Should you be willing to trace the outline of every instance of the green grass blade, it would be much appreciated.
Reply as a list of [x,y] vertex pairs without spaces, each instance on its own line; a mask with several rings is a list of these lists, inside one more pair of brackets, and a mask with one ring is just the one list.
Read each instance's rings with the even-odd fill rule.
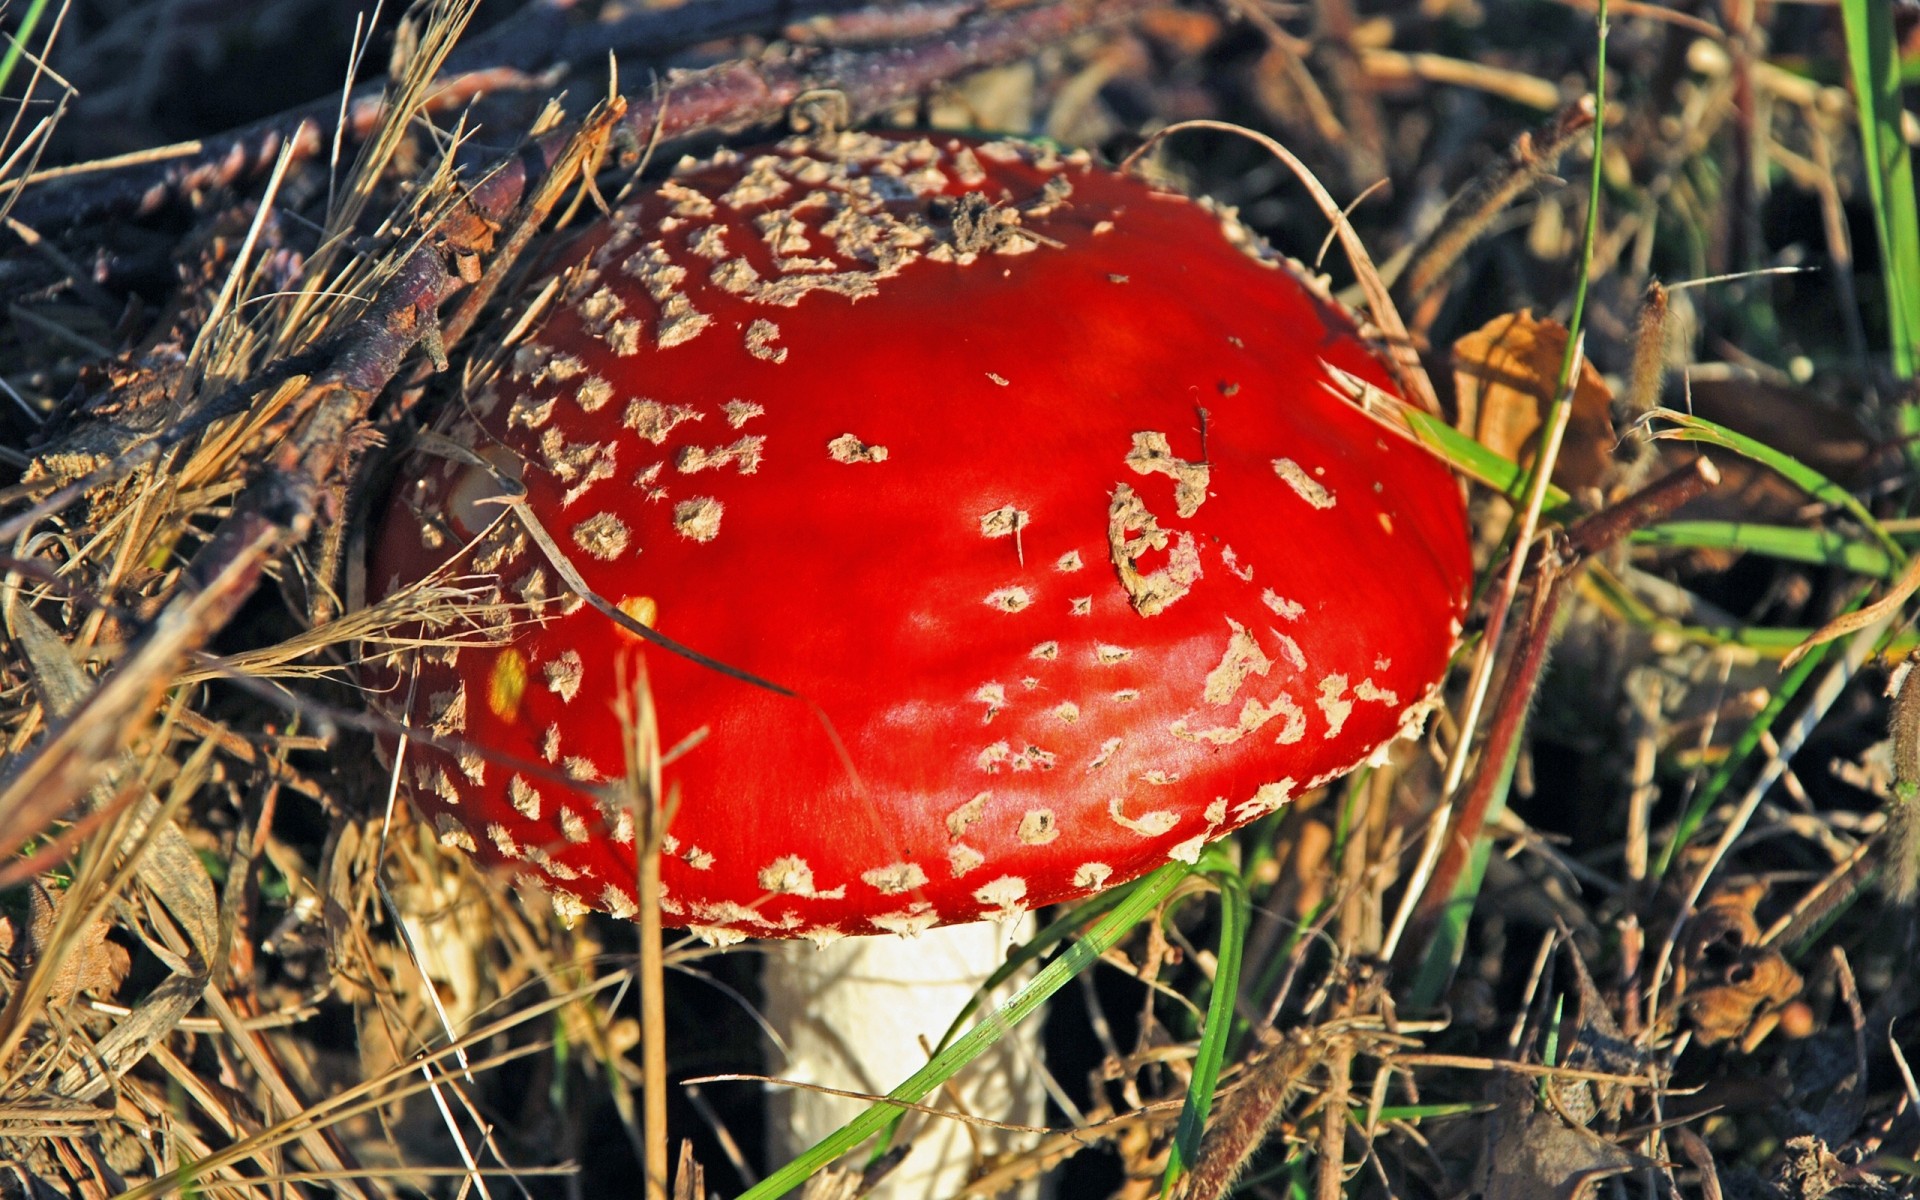
[[1907,556],[1882,526],[1851,493],[1819,472],[1779,450],[1706,419],[1675,410],[1662,408],[1654,410],[1651,415],[1668,425],[1654,433],[1656,439],[1689,442],[1719,447],[1769,467],[1818,501],[1844,511],[1858,522],[1903,567]]
[[[1007,960],[984,981],[953,1020],[936,1045],[935,1052],[943,1050],[959,1035],[992,992],[1082,927],[1104,915],[1122,902],[1141,881],[1106,890],[1072,907],[1008,955]],[[873,1151],[876,1158],[890,1146],[907,1114],[903,1109],[895,1115],[885,1136],[877,1141]]]
[[1883,549],[1833,531],[1731,521],[1673,521],[1633,534],[1633,544],[1671,548],[1736,550],[1789,561],[1836,567],[1861,575],[1887,580],[1898,574],[1901,566]]
[[1040,958],[1054,946],[1068,939],[1074,931],[1105,915],[1125,900],[1132,889],[1145,881],[1137,881],[1098,894],[1074,906],[1008,955],[1006,962],[992,973],[953,1021],[936,1046],[936,1051],[943,1049],[954,1040],[990,993],[1027,966]]
[[[1499,1106],[1492,1102],[1476,1102],[1469,1101],[1392,1106],[1382,1106],[1375,1115],[1381,1121],[1403,1121],[1414,1123],[1424,1119],[1481,1114],[1496,1111]],[[1358,1125],[1369,1116],[1368,1107],[1360,1105],[1350,1105],[1350,1112]]]
[[[1468,436],[1453,429],[1439,418],[1409,407],[1402,415],[1406,418],[1416,439],[1463,474],[1517,502],[1522,500],[1528,472],[1518,464]],[[1549,513],[1570,504],[1570,497],[1562,490],[1550,485],[1547,490],[1545,508]]]
[[[1901,130],[1902,105],[1899,54],[1893,25],[1891,0],[1841,0],[1840,4],[1861,129],[1864,163],[1878,242],[1881,249],[1894,371],[1902,379],[1912,378],[1920,364],[1920,221],[1917,217],[1911,156]],[[1909,435],[1920,431],[1920,410],[1910,403],[1901,407],[1901,431]]]
[[[1646,604],[1601,564],[1591,564],[1580,585],[1583,597],[1596,604],[1604,612],[1636,628],[1691,645],[1719,648],[1733,647],[1751,651],[1756,657],[1781,658],[1811,637],[1816,632],[1813,628],[1687,624],[1665,617]],[[1911,631],[1890,635],[1882,652],[1891,659],[1901,657],[1920,647],[1920,636]]]
[[[918,1103],[1034,1011],[1069,980],[1096,961],[1164,900],[1192,869],[1177,862],[1161,868],[1137,883],[1125,899],[1000,1007],[892,1091],[889,1099]],[[809,1177],[868,1138],[882,1131],[901,1110],[881,1101],[744,1193],[740,1200],[772,1200],[803,1184]]]
[[19,27],[9,39],[6,51],[0,58],[0,91],[5,88],[23,55],[25,43],[31,38],[48,5],[48,0],[32,0],[21,20]]
[[1228,865],[1207,872],[1221,889],[1221,925],[1215,972],[1204,1029],[1195,1057],[1188,1094],[1180,1117],[1163,1181],[1162,1195],[1169,1195],[1179,1177],[1198,1157],[1220,1072],[1234,1025],[1240,973],[1251,908],[1247,891],[1236,868]]

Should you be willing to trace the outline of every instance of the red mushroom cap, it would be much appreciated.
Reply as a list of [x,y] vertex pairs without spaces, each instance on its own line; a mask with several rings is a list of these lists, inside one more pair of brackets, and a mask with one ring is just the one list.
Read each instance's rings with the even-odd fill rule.
[[411,749],[411,791],[451,843],[541,879],[563,907],[634,912],[632,828],[604,786],[625,771],[616,702],[624,654],[644,653],[666,746],[706,731],[666,772],[680,799],[662,869],[666,918],[717,938],[915,931],[1078,897],[1180,858],[1360,763],[1423,716],[1458,634],[1471,570],[1460,488],[1440,463],[1331,393],[1327,363],[1389,389],[1393,384],[1345,313],[1216,210],[1042,147],[1009,141],[846,134],[682,165],[672,180],[588,231],[554,274],[552,310],[451,424],[447,435],[522,482],[541,525],[594,592],[687,648],[803,694],[813,706],[644,643],[575,596],[524,525],[481,500],[499,490],[486,470],[417,457],[380,533],[370,577],[382,595],[452,564],[494,586],[490,602],[522,605],[510,643],[390,657],[376,682],[388,697],[415,696],[410,722],[475,750]]

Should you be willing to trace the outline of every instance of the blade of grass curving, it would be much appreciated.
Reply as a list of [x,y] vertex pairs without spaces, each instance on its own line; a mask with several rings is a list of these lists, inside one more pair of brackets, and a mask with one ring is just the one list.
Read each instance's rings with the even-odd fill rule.
[[[1917,217],[1911,156],[1901,129],[1902,113],[1900,59],[1893,22],[1891,0],[1841,0],[1840,4],[1860,124],[1864,163],[1888,302],[1893,367],[1899,379],[1912,379],[1920,366],[1920,221]],[[1901,406],[1899,426],[1904,435],[1920,434],[1920,408],[1910,401]]]
[[[945,1049],[959,1035],[973,1015],[994,991],[1076,931],[1109,912],[1145,880],[1138,880],[1102,892],[1072,907],[1010,953],[1005,963],[988,976],[952,1021],[935,1046],[935,1054]],[[902,1110],[893,1117],[884,1137],[877,1140],[874,1150],[875,1159],[888,1149],[908,1113]]]
[[[995,1042],[1012,1026],[1029,1016],[1066,982],[1096,961],[1171,894],[1193,868],[1177,862],[1163,867],[1138,882],[1131,892],[1078,941],[1034,976],[1020,991],[889,1093],[889,1098],[912,1103],[919,1102]],[[772,1200],[799,1186],[825,1166],[885,1128],[901,1110],[881,1101],[744,1193],[740,1200]]]
[[1239,870],[1217,847],[1209,849],[1198,868],[1219,886],[1221,899],[1221,923],[1215,970],[1204,1028],[1193,1063],[1188,1094],[1180,1116],[1162,1184],[1162,1197],[1170,1195],[1179,1177],[1198,1157],[1220,1072],[1235,1021],[1240,972],[1251,910],[1249,897]]
[[[1489,447],[1454,429],[1438,418],[1409,408],[1404,415],[1414,437],[1459,472],[1517,502],[1523,499],[1528,473],[1523,467]],[[1545,494],[1544,513],[1556,513],[1570,504],[1570,498],[1564,490],[1549,484]]]
[[24,53],[24,46],[32,36],[48,5],[48,0],[31,0],[16,31],[8,39],[8,45],[4,55],[0,57],[0,90],[5,88]]
[[1770,468],[1817,500],[1842,510],[1862,525],[1900,565],[1904,566],[1907,556],[1885,529],[1848,490],[1789,455],[1756,439],[1748,437],[1709,420],[1676,410],[1662,408],[1653,410],[1648,416],[1664,421],[1669,426],[1654,433],[1656,439],[1690,442],[1722,448]]
[[1736,550],[1789,561],[1835,567],[1886,581],[1899,573],[1899,564],[1883,549],[1833,531],[1732,521],[1672,521],[1631,535],[1633,544],[1673,548]]

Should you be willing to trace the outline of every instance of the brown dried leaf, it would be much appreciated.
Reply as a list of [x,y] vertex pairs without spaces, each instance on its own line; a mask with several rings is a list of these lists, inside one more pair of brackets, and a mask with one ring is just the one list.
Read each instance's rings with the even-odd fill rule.
[[1530,1089],[1517,1089],[1492,1120],[1480,1170],[1482,1200],[1587,1200],[1597,1194],[1596,1183],[1647,1164],[1646,1160],[1585,1129],[1570,1125],[1554,1111],[1534,1111]]
[[1715,894],[1689,923],[1683,946],[1686,1007],[1699,1041],[1709,1044],[1738,1039],[1749,1052],[1777,1025],[1782,1010],[1799,996],[1804,980],[1774,948],[1758,946],[1759,932],[1754,908],[1765,888],[1756,884]]
[[[1565,327],[1524,310],[1494,318],[1480,329],[1457,340],[1453,347],[1459,430],[1517,462],[1528,463],[1537,450],[1536,441],[1552,402],[1568,339]],[[1567,489],[1602,487],[1613,471],[1615,436],[1610,413],[1612,394],[1595,368],[1583,360],[1566,436],[1554,469],[1554,481]]]
[[[1645,1072],[1646,1053],[1624,1033],[1594,981],[1577,947],[1569,940],[1566,950],[1575,971],[1579,1011],[1578,1023],[1565,1056],[1566,1065],[1620,1076],[1636,1076]],[[1586,1125],[1600,1114],[1616,1122],[1632,1096],[1625,1085],[1570,1081],[1551,1082],[1562,1113]]]
[[1899,1192],[1892,1184],[1864,1168],[1850,1165],[1839,1158],[1818,1137],[1802,1136],[1788,1140],[1783,1154],[1776,1164],[1773,1181],[1776,1194],[1784,1200],[1864,1200],[1871,1198],[1896,1196]]
[[[112,996],[124,981],[131,965],[127,949],[108,938],[112,924],[100,918],[78,937],[78,943],[58,962],[47,988],[47,1002],[50,1007],[71,1003],[79,994],[88,993],[104,998]],[[24,938],[9,947],[23,971],[51,948],[49,942],[55,929],[60,906],[68,901],[64,892],[59,899],[37,883],[29,888],[29,919]]]

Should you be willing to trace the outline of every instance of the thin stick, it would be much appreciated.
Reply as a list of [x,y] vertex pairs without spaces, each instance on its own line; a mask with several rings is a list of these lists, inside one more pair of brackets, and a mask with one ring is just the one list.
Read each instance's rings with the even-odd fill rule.
[[1432,291],[1465,251],[1522,192],[1546,176],[1582,133],[1593,127],[1596,117],[1593,97],[1585,95],[1561,110],[1541,128],[1520,133],[1505,153],[1450,202],[1435,229],[1414,250],[1394,291],[1398,297],[1415,304]]
[[1369,314],[1382,333],[1390,355],[1389,363],[1408,401],[1436,415],[1441,411],[1438,399],[1402,318],[1364,243],[1330,193],[1302,160],[1274,138],[1232,123],[1202,119],[1177,122],[1158,131],[1123,161],[1119,169],[1126,172],[1165,137],[1194,128],[1240,134],[1277,157],[1296,175],[1337,232],[1367,300]]
[[[1459,726],[1460,732],[1449,759],[1439,807],[1432,816],[1420,856],[1381,949],[1381,958],[1392,959],[1415,911],[1444,846],[1456,794],[1464,778],[1475,729],[1491,683],[1494,656],[1523,573],[1550,482],[1553,464],[1557,459],[1572,412],[1570,381],[1559,402],[1553,406],[1505,573],[1500,582],[1474,667],[1467,701]],[[1577,340],[1572,347],[1575,366],[1568,379],[1577,381],[1584,348]]]
[[643,1081],[642,1139],[644,1147],[645,1195],[648,1200],[668,1200],[670,1153],[667,1119],[667,1060],[660,858],[669,814],[662,803],[662,760],[656,711],[642,655],[623,657],[622,674],[630,660],[638,674],[632,688],[621,688],[622,725],[627,731],[627,798],[637,831],[638,971]]

